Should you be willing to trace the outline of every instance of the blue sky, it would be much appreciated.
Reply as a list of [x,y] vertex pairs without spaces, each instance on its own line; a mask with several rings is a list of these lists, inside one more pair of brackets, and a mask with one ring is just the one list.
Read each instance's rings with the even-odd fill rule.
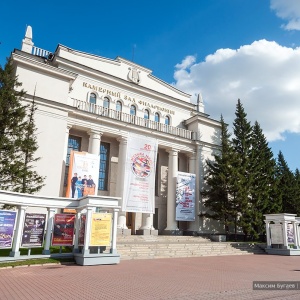
[[300,0],[207,0],[97,1],[71,1],[67,0],[59,2],[23,1],[17,0],[12,2],[4,0],[1,5],[0,28],[0,64],[4,66],[5,60],[14,48],[20,49],[27,25],[31,25],[33,30],[33,41],[36,46],[53,52],[59,43],[74,49],[110,58],[124,57],[152,70],[154,75],[188,93],[194,95],[201,92],[205,106],[205,110],[211,117],[219,120],[221,113],[230,126],[234,118],[237,99],[240,98],[251,122],[258,121],[267,137],[276,158],[280,149],[292,171],[300,167],[300,47]]

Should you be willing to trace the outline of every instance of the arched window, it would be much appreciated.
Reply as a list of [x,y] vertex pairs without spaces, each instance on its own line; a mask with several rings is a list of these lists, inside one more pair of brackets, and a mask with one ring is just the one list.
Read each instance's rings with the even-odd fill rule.
[[116,104],[116,110],[117,112],[121,112],[122,110],[122,102],[121,101],[117,101]]
[[165,118],[165,125],[170,125],[170,118],[171,117],[167,116]]
[[103,102],[103,107],[109,109],[110,103],[110,101],[108,97],[104,97]]
[[90,93],[89,102],[93,104],[96,104],[96,94],[94,93]]
[[147,120],[149,119],[149,114],[150,116],[149,110],[145,109],[144,114],[144,119],[148,119]]
[[136,107],[133,105],[131,105],[130,110],[130,115],[135,116],[136,114]]
[[159,113],[155,113],[155,122],[160,122],[160,117]]

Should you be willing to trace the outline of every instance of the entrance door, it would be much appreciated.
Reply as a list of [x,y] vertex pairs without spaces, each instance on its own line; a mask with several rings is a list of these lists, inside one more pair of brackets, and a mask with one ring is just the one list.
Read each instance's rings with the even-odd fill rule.
[[131,229],[131,234],[134,235],[135,235],[135,213],[131,212],[126,212],[126,227],[127,225],[128,229]]

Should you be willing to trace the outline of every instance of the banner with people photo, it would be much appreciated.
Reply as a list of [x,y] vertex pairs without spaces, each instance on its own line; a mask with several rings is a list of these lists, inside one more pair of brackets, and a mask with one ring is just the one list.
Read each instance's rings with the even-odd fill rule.
[[52,245],[55,246],[73,246],[74,226],[75,218],[75,214],[55,214],[54,219],[54,224],[52,238]]
[[128,134],[127,149],[124,179],[124,185],[122,209],[124,211],[131,212],[154,213],[155,207],[155,176],[156,162],[158,143],[156,139],[138,135]]
[[46,214],[28,213],[26,213],[24,223],[21,246],[24,247],[30,248],[35,247],[40,247],[43,245],[44,237],[45,224],[46,218]]
[[176,221],[195,221],[195,193],[196,175],[194,174],[182,172],[178,172],[176,186]]
[[16,217],[16,211],[14,211],[0,210],[0,248],[11,248],[12,246],[12,242]]
[[72,150],[70,154],[70,163],[69,168],[68,181],[66,193],[66,197],[78,199],[84,196],[91,195],[97,195],[98,188],[99,168],[100,160],[100,156],[84,152],[78,152]]

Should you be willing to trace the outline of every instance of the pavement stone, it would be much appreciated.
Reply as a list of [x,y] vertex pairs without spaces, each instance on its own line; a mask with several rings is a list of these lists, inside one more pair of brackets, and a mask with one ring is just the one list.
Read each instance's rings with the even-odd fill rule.
[[242,300],[247,299],[257,300],[262,299],[300,299],[300,290],[284,291],[273,290],[265,291],[252,290],[253,281],[300,281],[300,256],[252,255],[230,255],[226,256],[197,257],[187,258],[172,258],[125,260],[116,265],[83,266],[73,265],[46,265],[24,268],[0,269],[0,300],[28,299],[32,300],[39,299],[47,300],[52,299],[64,300],[73,299],[133,300],[137,299],[142,300],[158,299],[165,300],[232,299]]

